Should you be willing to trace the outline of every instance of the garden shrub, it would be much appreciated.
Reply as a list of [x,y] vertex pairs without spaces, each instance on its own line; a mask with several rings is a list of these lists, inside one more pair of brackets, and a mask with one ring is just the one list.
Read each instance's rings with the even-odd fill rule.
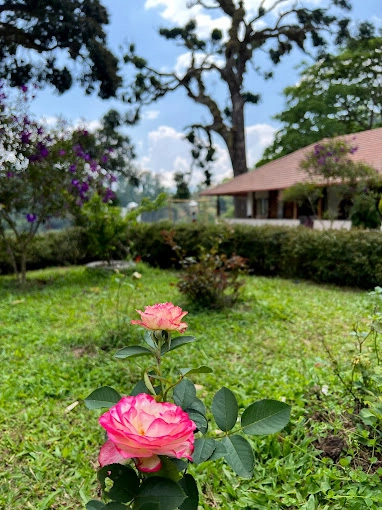
[[198,245],[198,253],[197,257],[192,256],[178,244],[175,238],[176,233],[174,229],[170,231],[162,231],[163,238],[177,256],[182,269],[177,286],[181,293],[185,295],[189,302],[198,306],[219,309],[231,306],[238,300],[240,288],[244,285],[244,280],[240,279],[240,276],[248,273],[247,260],[235,254],[228,256],[220,251],[220,246],[232,232],[226,228],[221,230],[214,240],[211,248],[207,249],[202,245]]
[[[223,229],[228,233],[219,247],[219,254],[229,257],[235,252],[248,260],[248,266],[253,274],[260,275],[312,280],[318,282],[372,289],[382,283],[382,236],[380,231],[342,230],[333,230],[321,231],[298,227],[263,226],[259,227],[240,225],[233,226],[192,224],[172,225],[169,221],[151,224],[141,223],[127,226],[125,239],[116,240],[121,244],[130,246],[132,255],[153,266],[163,268],[180,267],[176,254],[164,240],[161,231],[174,229],[175,239],[189,257],[200,257],[202,247],[206,252],[210,251]],[[59,232],[51,232],[37,236],[29,251],[28,260],[28,268],[35,269],[50,266],[82,263],[97,259],[90,249],[86,229],[78,229],[74,228]],[[12,272],[12,268],[7,256],[4,245],[0,245],[0,270],[3,274]],[[119,257],[118,249],[112,254]]]

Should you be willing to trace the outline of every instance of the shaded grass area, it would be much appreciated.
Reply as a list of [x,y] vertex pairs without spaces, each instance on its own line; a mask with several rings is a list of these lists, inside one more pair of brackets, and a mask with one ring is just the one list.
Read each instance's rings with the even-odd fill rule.
[[[104,438],[97,421],[98,414],[85,409],[82,399],[99,386],[110,385],[121,393],[128,393],[146,365],[144,360],[118,360],[112,357],[116,349],[140,341],[141,330],[129,325],[129,319],[138,317],[134,310],[159,302],[171,301],[187,310],[188,333],[197,337],[199,341],[174,352],[167,367],[209,365],[215,372],[191,377],[200,386],[199,395],[210,406],[213,394],[223,385],[234,391],[242,408],[260,397],[281,399],[293,405],[291,425],[280,435],[253,439],[256,459],[254,479],[248,480],[238,479],[222,461],[189,468],[197,475],[204,498],[200,508],[248,509],[378,509],[382,504],[382,485],[378,468],[368,462],[368,451],[361,450],[366,462],[359,462],[361,447],[357,425],[351,414],[352,402],[341,390],[331,370],[322,345],[324,339],[340,357],[348,356],[353,342],[349,334],[355,320],[363,318],[371,306],[367,293],[295,281],[248,277],[242,300],[233,309],[219,312],[189,308],[176,289],[177,273],[157,270],[140,265],[141,279],[91,271],[80,267],[30,272],[28,288],[20,291],[9,277],[1,277],[0,304],[1,407],[0,420],[0,509],[81,509],[86,501],[97,496],[96,470],[98,450]],[[339,437],[344,440],[335,456],[321,453],[327,437]],[[338,461],[348,457],[354,459],[345,466]],[[68,411],[68,406],[78,401],[78,405]],[[321,392],[324,385],[328,385],[328,392]]]

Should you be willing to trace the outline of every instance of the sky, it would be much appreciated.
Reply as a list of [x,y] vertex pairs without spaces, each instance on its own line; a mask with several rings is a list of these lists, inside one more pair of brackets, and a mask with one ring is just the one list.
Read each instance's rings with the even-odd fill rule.
[[[186,8],[187,0],[101,0],[109,13],[110,23],[106,28],[109,46],[118,57],[123,54],[122,45],[134,43],[138,54],[145,58],[152,66],[164,70],[181,69],[187,59],[184,49],[160,37],[157,30],[162,27],[169,28],[182,25],[191,18],[196,19],[200,35],[210,34],[213,28],[226,29],[229,20],[216,11],[206,10],[199,6],[190,9]],[[136,164],[140,170],[149,170],[160,175],[163,184],[173,188],[173,172],[188,172],[192,161],[190,154],[190,144],[184,139],[185,127],[195,122],[210,121],[208,110],[190,100],[183,91],[178,91],[143,109],[140,123],[126,130],[135,146],[137,157]],[[246,106],[246,132],[248,165],[250,169],[261,157],[264,149],[272,143],[274,134],[281,125],[272,117],[283,110],[284,104],[282,92],[286,86],[297,84],[299,75],[297,67],[303,60],[309,63],[314,61],[299,50],[295,50],[277,66],[273,66],[262,54],[256,62],[275,72],[273,79],[265,81],[250,70],[246,78],[246,89],[261,94],[260,104]],[[61,116],[74,123],[82,120],[95,127],[100,118],[112,107],[124,112],[127,108],[124,104],[115,100],[102,101],[96,95],[86,96],[82,89],[76,86],[61,96],[49,88],[39,91],[31,109],[38,116],[47,119]],[[380,27],[382,26],[382,0],[353,0],[353,8],[349,15],[353,24],[363,21],[369,21]],[[216,138],[216,160],[212,167],[213,184],[219,184],[224,178],[232,177],[232,170],[224,143]],[[211,92],[221,99],[225,94],[216,76],[207,83]],[[193,170],[190,186],[194,187],[203,180],[202,171]],[[328,0],[296,0],[301,4],[309,6],[324,6]],[[259,6],[261,0],[245,0],[245,7],[250,13]],[[284,0],[283,7],[290,1]],[[124,77],[129,76],[125,70]]]

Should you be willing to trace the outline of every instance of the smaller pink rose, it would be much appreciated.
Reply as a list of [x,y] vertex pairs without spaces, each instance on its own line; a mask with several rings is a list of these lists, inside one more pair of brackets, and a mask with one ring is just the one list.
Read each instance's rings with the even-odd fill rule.
[[180,307],[176,306],[171,303],[160,303],[152,306],[146,306],[144,313],[140,310],[136,310],[141,316],[141,320],[132,320],[130,324],[137,324],[142,326],[147,329],[152,330],[178,331],[182,333],[186,330],[188,326],[186,322],[181,322],[182,319],[188,312],[183,311]]

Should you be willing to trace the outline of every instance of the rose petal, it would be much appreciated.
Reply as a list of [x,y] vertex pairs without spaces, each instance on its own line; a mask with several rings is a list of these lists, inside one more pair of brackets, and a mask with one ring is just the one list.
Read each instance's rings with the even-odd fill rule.
[[120,453],[117,449],[115,445],[112,441],[108,440],[101,448],[98,459],[100,466],[102,467],[106,465],[117,463],[122,464],[126,463],[126,459]]
[[153,455],[153,456],[146,458],[139,458],[135,459],[137,469],[142,472],[155,472],[160,470],[162,465],[160,459],[157,455]]

